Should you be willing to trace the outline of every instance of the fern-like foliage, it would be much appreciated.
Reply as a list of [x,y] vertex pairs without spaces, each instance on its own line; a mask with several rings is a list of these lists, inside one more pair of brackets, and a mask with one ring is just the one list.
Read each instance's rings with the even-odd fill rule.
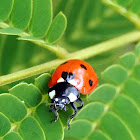
[[60,110],[60,119],[55,123],[50,123],[51,119],[55,117],[53,113],[49,112],[49,106],[46,106],[46,101],[50,102],[49,101],[47,93],[48,89],[48,81],[51,75],[45,73],[35,79],[35,84],[20,83],[9,90],[9,93],[2,93],[0,96],[0,123],[1,121],[0,130],[0,137],[5,140],[9,139],[20,140],[22,139],[27,140],[33,139],[38,140],[43,140],[47,139],[51,140],[55,139],[59,140],[63,139],[65,131],[65,138],[76,139],[94,139],[98,140],[102,138],[102,140],[107,140],[114,139],[112,140],[122,139],[131,140],[140,139],[139,131],[140,123],[140,101],[139,103],[140,95],[139,93],[140,89],[140,44],[138,44],[135,49],[135,52],[130,52],[120,57],[120,64],[109,66],[102,74],[103,79],[105,79],[106,83],[99,86],[88,96],[88,100],[84,108],[80,111],[71,125],[71,129],[69,130],[63,128],[66,126],[66,121],[68,117],[72,112],[70,109],[66,112]]
[[[32,76],[49,70],[69,58],[86,59],[105,52],[122,45],[124,46],[129,43],[138,41],[140,37],[139,30],[135,31],[133,24],[140,28],[139,15],[140,4],[138,0],[104,0],[100,1],[88,0],[89,1],[81,0],[53,0],[53,6],[51,0],[0,0],[0,34],[2,34],[0,37],[0,75],[11,74],[4,76],[0,76],[0,84],[6,84],[14,81],[23,79],[26,81],[25,77]],[[125,52],[132,48],[130,44],[127,47],[127,49],[121,48],[114,53],[114,51],[95,57],[87,60],[96,70],[101,84],[104,80],[104,84],[99,85],[87,98],[82,97],[85,104],[84,108],[79,111],[77,115],[71,123],[71,129],[67,131],[67,119],[72,113],[70,106],[67,112],[59,110],[59,120],[55,123],[49,123],[56,116],[49,111],[49,107],[45,104],[51,101],[48,96],[48,82],[51,74],[45,73],[36,78],[31,84],[22,81],[8,85],[0,87],[0,140],[7,140],[60,140],[64,139],[69,140],[139,140],[140,136],[139,132],[140,128],[140,57],[140,43],[138,43],[133,53],[132,51],[121,56],[119,64],[111,65],[118,59],[117,54]],[[67,16],[68,22],[68,26],[63,38],[58,44],[64,46],[69,50],[78,52],[69,53],[63,48],[54,45],[61,37],[66,29],[67,21],[65,15]],[[23,72],[11,73],[24,68]],[[59,57],[64,59],[57,59],[53,52]],[[35,65],[39,65],[29,69],[25,69]],[[106,66],[110,66],[106,70],[102,71]],[[51,62],[40,65],[47,61]],[[8,35],[17,35],[15,36],[6,36]],[[15,40],[17,38],[22,41]],[[126,36],[122,34],[127,33]],[[116,36],[121,35],[120,38]],[[95,46],[89,46],[95,44]],[[44,47],[39,48],[38,46]],[[53,17],[53,12],[55,16]],[[100,77],[101,70],[102,72]]]
[[139,140],[140,138],[139,132],[140,128],[140,42],[136,47],[134,52],[127,53],[120,57],[120,63],[113,65],[109,67],[102,73],[102,77],[106,82],[95,89],[88,97],[88,102],[83,109],[79,112],[77,116],[71,125],[71,130],[69,131],[65,129],[65,138],[75,139],[102,140]]
[[17,39],[23,40],[27,40],[35,43],[39,45],[55,52],[57,52],[56,47],[51,44],[53,44],[62,36],[66,28],[67,22],[65,15],[61,12],[60,12],[56,15],[54,19],[53,18],[52,4],[52,0],[33,0],[35,1],[29,0],[22,0],[24,1],[18,0],[8,0],[4,1],[0,1],[0,27],[4,29],[0,29],[0,34],[15,35],[22,36]]

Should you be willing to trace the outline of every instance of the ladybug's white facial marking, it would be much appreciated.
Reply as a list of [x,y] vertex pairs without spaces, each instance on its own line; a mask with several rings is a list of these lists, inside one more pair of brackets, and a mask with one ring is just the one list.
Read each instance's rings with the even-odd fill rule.
[[55,98],[55,101],[58,102],[58,98]]
[[72,93],[71,92],[68,96],[68,97],[71,103],[72,102],[73,102],[77,100],[77,96],[76,96]]
[[63,104],[65,101],[65,99],[62,99]]
[[49,92],[49,95],[50,99],[53,99],[56,94],[55,90],[51,90],[53,91]]
[[64,79],[62,77],[58,79],[57,82],[57,83],[64,82]]

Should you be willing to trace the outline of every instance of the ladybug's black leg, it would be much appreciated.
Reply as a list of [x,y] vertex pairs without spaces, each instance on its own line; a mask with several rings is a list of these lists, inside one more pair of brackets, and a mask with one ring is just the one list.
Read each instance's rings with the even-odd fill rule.
[[64,107],[64,111],[67,111],[67,109],[65,105]]
[[52,112],[53,108],[53,105],[50,105],[50,109],[49,112]]
[[58,119],[59,115],[56,109],[55,108],[51,108],[51,110],[56,116],[52,121],[51,119],[51,123],[55,121],[55,123]]
[[[54,107],[54,105],[50,105],[50,108],[49,112],[53,112],[56,116],[52,121],[51,119],[51,122],[55,121],[55,123],[58,119],[59,115],[57,111]],[[53,100],[50,102],[53,103]]]
[[74,114],[69,117],[67,122],[68,128],[69,130],[70,128],[70,126],[69,121],[73,118],[74,118],[77,113],[77,108],[74,102],[71,102],[70,104],[74,111]]
[[77,107],[78,111],[79,110],[84,106],[84,103],[79,97],[76,101],[77,103],[81,105],[82,106]]
[[[50,109],[49,112],[52,112],[54,105],[50,105]],[[50,102],[53,103],[53,101]]]

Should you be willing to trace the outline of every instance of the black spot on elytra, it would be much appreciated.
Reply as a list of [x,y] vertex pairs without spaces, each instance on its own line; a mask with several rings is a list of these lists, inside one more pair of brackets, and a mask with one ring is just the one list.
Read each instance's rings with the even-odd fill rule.
[[66,72],[62,72],[62,75],[61,75],[64,80],[66,80],[68,73]]
[[92,86],[93,85],[93,81],[91,80],[89,80],[89,85]]
[[68,81],[74,79],[75,75],[75,73],[72,73],[62,72],[62,75],[61,75],[64,80]]
[[68,76],[68,80],[70,80],[74,79],[75,75],[75,73],[69,73]]
[[82,64],[80,66],[86,70],[87,70],[86,66]]

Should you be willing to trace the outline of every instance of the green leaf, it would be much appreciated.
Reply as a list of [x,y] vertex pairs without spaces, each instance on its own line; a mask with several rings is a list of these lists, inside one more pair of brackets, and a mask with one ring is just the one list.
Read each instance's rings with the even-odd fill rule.
[[140,59],[140,42],[136,45],[135,50],[136,57],[137,55]]
[[40,102],[42,98],[40,90],[35,86],[32,84],[21,83],[17,85],[10,89],[9,88],[9,92],[18,98],[24,103],[25,103],[26,106],[30,108],[30,107],[34,107],[38,105]]
[[45,94],[46,93],[48,92],[49,87],[48,86],[48,82],[50,78],[50,74],[46,73],[45,73],[41,75],[35,79],[35,85],[39,88],[41,92]]
[[99,126],[101,129],[102,130],[112,139],[115,140],[119,140],[117,139],[122,140],[132,140],[133,138],[130,133],[127,129],[127,128],[119,118],[120,117],[118,117],[113,113],[112,112],[105,114],[105,115],[101,121],[101,122]]
[[14,132],[11,132],[7,134],[3,139],[4,140],[24,140],[22,138],[18,133]]
[[112,66],[111,66],[104,71],[102,75],[103,79],[109,82],[119,85],[121,84],[126,80],[127,76],[127,72],[124,68],[119,65],[114,65]]
[[[131,123],[135,120],[125,123],[129,121],[124,117],[126,113],[130,113],[132,118],[136,118],[137,114],[136,106],[139,110],[139,83],[140,83],[139,76],[139,68],[136,68],[140,65],[139,56],[140,52],[138,46],[135,52],[135,66],[132,66],[128,71],[129,63],[124,65],[120,64],[118,65],[127,72],[127,76],[125,80],[121,80],[122,83],[113,85],[115,82],[108,81],[111,83],[102,85],[103,81],[101,79],[100,73],[109,66],[117,62],[119,55],[133,49],[134,43],[125,45],[124,45],[119,48],[111,51],[86,60],[88,62],[92,65],[97,73],[99,80],[100,85],[96,90],[91,93],[87,99],[83,98],[84,104],[85,102],[85,107],[95,102],[103,105],[104,113],[96,120],[87,121],[88,116],[84,116],[82,120],[77,118],[78,114],[71,123],[71,128],[69,131],[65,130],[67,134],[64,139],[90,139],[100,140],[121,139],[136,139],[135,136],[137,137],[137,133],[133,134],[137,128],[135,123],[132,125]],[[63,46],[70,52],[77,51],[91,45],[97,44],[109,39],[119,36],[134,30],[133,25],[125,18],[121,16],[111,9],[103,4],[102,1],[95,1],[91,0],[87,1],[83,0],[70,1],[62,0],[53,0],[53,6],[54,16],[60,11],[64,12],[68,20],[68,27],[62,39],[58,43],[58,45]],[[10,73],[27,68],[50,61],[57,58],[51,52],[46,50],[24,40],[32,40],[39,45],[44,42],[43,40],[38,38],[22,32],[22,36],[23,41],[16,40],[16,37],[1,35],[0,40],[0,74],[2,75]],[[59,133],[59,139],[63,139],[64,136],[63,131],[63,125],[65,128],[67,119],[71,114],[71,108],[65,112],[59,111],[60,116],[59,121],[51,125],[49,121],[56,116],[52,113],[48,114],[49,107],[46,108],[45,104],[38,104],[38,107],[27,108],[27,115],[22,120],[23,122],[26,118],[31,116],[36,119],[39,123],[39,127],[42,131],[38,133],[44,133],[47,139],[52,138],[57,139],[57,137],[53,135]],[[117,101],[122,94],[128,99],[129,106],[132,112],[136,112],[136,116],[130,112],[126,112],[130,109],[129,108],[123,112],[124,106],[117,104],[120,101]],[[0,87],[0,92],[3,93],[8,91],[12,86],[17,84],[22,81],[17,81],[17,82]],[[104,118],[111,110],[113,112],[111,118],[107,117],[106,123],[106,127],[107,128],[103,129],[99,126]],[[21,123],[21,121],[15,121],[14,124],[11,120],[11,127],[10,131],[16,132]],[[122,1],[125,7],[122,8],[126,11],[130,12],[131,18],[134,13],[130,10],[129,0]],[[9,19],[7,19],[6,22],[0,22],[0,27],[4,28],[11,25],[8,23]],[[89,116],[96,116],[95,112],[99,112],[96,107],[94,110],[90,110]],[[37,119],[36,114],[36,109],[40,108],[40,112],[46,112],[39,115],[41,119]],[[32,83],[34,82],[34,77],[22,80],[25,82]],[[47,102],[48,95],[40,95],[43,96],[41,103]],[[46,124],[50,124],[47,129],[45,123],[44,124],[47,115],[48,121]],[[83,127],[82,122],[88,122],[87,127]],[[40,84],[43,92],[46,87],[41,86],[44,84],[38,83],[39,86]],[[79,121],[77,131],[77,125],[72,127],[75,122]],[[118,40],[117,45],[125,41],[123,40]],[[138,19],[138,14],[134,14],[134,19]],[[126,103],[125,97],[120,103]],[[114,123],[110,123],[110,119],[112,121],[115,115]],[[117,127],[119,123],[123,127]],[[87,128],[88,132],[82,132],[86,130],[85,128]],[[116,106],[121,109],[119,110],[116,109]],[[11,106],[9,113],[13,109]],[[83,109],[79,112],[87,111]],[[45,82],[45,76],[43,81],[43,79],[40,80]],[[112,76],[116,74],[115,70],[114,72]],[[49,127],[51,128],[51,132],[49,132]],[[44,1],[44,6],[47,4]],[[28,34],[28,27],[26,31]],[[115,4],[117,0],[114,0]],[[89,57],[87,52],[87,58]],[[41,106],[45,106],[42,109]],[[72,130],[74,133],[70,133]],[[4,139],[1,136],[0,139]],[[58,131],[57,127],[59,128],[59,132]],[[132,40],[133,37],[129,39]],[[96,49],[94,53],[96,54]],[[116,123],[116,118],[118,120]],[[134,132],[130,131],[130,127],[132,131]],[[53,128],[50,126],[53,125]],[[41,121],[43,117],[43,121]],[[129,135],[127,138],[127,134]],[[120,136],[119,138],[116,136]],[[27,35],[28,37],[24,36]]]
[[[110,139],[115,140],[126,140],[139,139],[140,115],[139,108],[140,110],[140,79],[135,77],[139,77],[139,68],[136,73],[135,70],[140,64],[138,57],[133,52],[129,52],[120,57],[120,64],[110,66],[103,71],[102,77],[110,84],[105,83],[97,87],[88,97],[88,102],[85,102],[86,104],[84,108],[80,110],[75,118],[72,122],[70,131],[65,130],[65,139],[85,139],[92,140],[90,139],[101,140],[106,140]],[[86,127],[82,127],[84,121],[88,121],[92,128],[92,130],[88,130],[90,134],[82,135],[86,131]],[[135,51],[139,49],[135,49]]]
[[129,69],[133,68],[133,67],[135,64],[135,58],[136,60],[135,55],[134,53],[128,53],[120,57],[120,64],[124,66],[125,68]]
[[10,18],[10,20],[11,24],[15,27],[23,30],[26,29],[30,21],[31,17],[31,12],[32,8],[31,10],[32,5],[31,0],[22,0],[22,3],[21,0],[14,0],[14,3],[12,11]]
[[102,132],[98,130],[96,131],[95,129],[94,133],[91,134],[88,138],[88,140],[95,140],[93,139],[98,140],[108,140],[108,137]]
[[104,103],[108,103],[109,102],[113,99],[116,94],[116,89],[113,85],[107,84],[102,84],[102,85],[96,88],[88,97],[88,101],[99,101]]
[[0,137],[4,135],[10,130],[11,126],[9,119],[4,115],[1,113],[0,114]]
[[[6,0],[5,2],[1,2],[0,5],[0,11],[2,15],[0,15],[0,34],[13,35],[17,35],[21,37],[20,40],[27,40],[32,42],[44,48],[46,48],[59,56],[60,56],[59,51],[61,50],[65,50],[60,48],[59,46],[60,49],[56,48],[56,46],[54,46],[51,49],[52,45],[48,45],[45,41],[43,37],[46,35],[49,29],[52,22],[53,15],[52,4],[52,0],[34,0],[34,2],[31,1],[33,0],[25,0],[21,2],[20,0],[14,0],[16,1],[10,0]],[[63,33],[63,30],[61,34],[59,31],[59,35],[56,39],[58,40]],[[62,22],[61,24],[63,25],[63,20],[61,20],[63,18],[59,18]],[[61,15],[65,18],[66,18],[63,14]],[[7,21],[5,22],[3,21],[7,19]],[[10,17],[9,18],[9,19],[6,18]],[[25,32],[22,31],[25,30]],[[54,34],[57,32],[53,33]]]
[[46,41],[46,42],[51,44],[57,41],[63,34],[66,28],[67,21],[65,16],[61,11],[60,14],[59,12],[57,16],[56,16],[51,24],[51,25],[47,34]]
[[1,112],[7,116],[10,120],[10,121],[15,122],[20,121],[24,118],[27,113],[27,111],[24,104],[17,98],[12,95],[11,95],[7,93],[3,94],[0,94],[0,112]]
[[32,35],[36,37],[41,37],[45,35],[49,27],[52,20],[52,4],[51,0],[34,0],[33,5],[33,13],[32,18],[29,29]]
[[30,139],[39,140],[45,140],[45,136],[43,131],[40,127],[40,126],[36,120],[32,117],[28,117],[22,121],[19,128],[19,132],[23,139],[26,140],[32,140]]
[[55,117],[55,115],[51,112],[49,112],[49,109],[51,109],[44,104],[41,104],[37,109],[35,113],[35,117],[38,121],[40,125],[44,131],[46,138],[46,139],[50,140],[54,140],[56,139],[60,140],[63,139],[63,130],[60,120],[59,120],[56,122],[51,123],[50,121],[54,119]]
[[[131,131],[135,137],[136,139],[140,139],[139,131],[140,129],[140,114],[139,109],[137,105],[136,106],[134,101],[133,103],[133,100],[130,99],[126,96],[120,96],[114,101],[113,105],[113,109],[115,112],[116,113],[120,116],[121,120],[123,120],[123,122],[129,127],[127,128],[131,130],[128,131]],[[128,108],[130,109],[125,109]]]
[[86,120],[77,120],[75,121],[73,122],[75,123],[72,123],[70,130],[66,130],[65,128],[65,137],[79,139],[84,139],[89,133],[90,135],[91,129],[92,131],[92,127],[91,123]]
[[22,34],[22,31],[19,29],[13,27],[9,27],[9,28],[0,29],[0,34],[13,35],[18,35]]
[[94,103],[90,103],[83,108],[77,115],[76,119],[85,119],[91,121],[95,121],[99,118],[100,118],[104,111],[104,105],[101,103],[96,102]]
[[133,79],[127,79],[129,80],[125,83],[124,88],[125,93],[131,98],[134,99],[134,100],[138,105],[140,108],[140,101],[139,103],[140,97],[140,93],[139,95],[140,87],[140,82]]
[[14,0],[3,0],[5,1],[0,1],[0,20],[6,20],[9,16],[12,9],[13,4]]
[[140,80],[140,64],[138,65],[136,65],[134,71],[135,78]]
[[28,36],[24,37],[19,37],[18,40],[22,40],[31,41],[37,42],[42,41],[42,40],[36,37],[31,36]]

